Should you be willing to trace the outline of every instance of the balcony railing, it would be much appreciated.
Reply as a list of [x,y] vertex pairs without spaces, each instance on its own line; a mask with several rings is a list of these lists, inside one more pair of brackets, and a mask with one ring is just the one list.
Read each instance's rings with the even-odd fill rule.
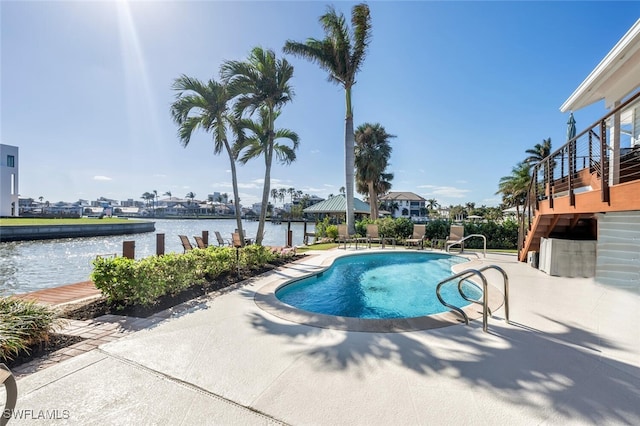
[[[519,242],[519,250],[523,247],[524,239],[541,201],[547,200],[549,208],[554,208],[554,198],[569,196],[569,205],[575,206],[575,195],[587,191],[600,191],[602,202],[609,202],[609,186],[640,179],[640,141],[637,134],[640,120],[640,91],[606,115],[597,121],[533,167],[529,189],[524,203]],[[636,136],[634,140],[633,130],[634,110],[636,123]],[[611,142],[617,138],[620,144],[614,149]]]

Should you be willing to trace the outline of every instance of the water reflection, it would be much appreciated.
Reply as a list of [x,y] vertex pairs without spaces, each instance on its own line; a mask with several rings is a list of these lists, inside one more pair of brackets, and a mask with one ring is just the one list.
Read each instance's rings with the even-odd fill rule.
[[[202,231],[209,231],[209,243],[215,244],[215,231],[219,231],[225,238],[229,238],[236,227],[236,220],[177,220],[157,219],[156,224],[156,231],[151,233],[100,237],[0,243],[0,295],[23,293],[88,280],[92,269],[91,263],[97,255],[114,254],[122,255],[122,241],[135,241],[136,259],[156,254],[156,233],[165,233],[165,252],[183,253],[178,234],[186,235],[193,241],[193,236],[202,234]],[[287,223],[279,225],[266,223],[263,245],[284,245],[286,240]],[[292,223],[293,245],[301,245],[303,241],[303,223]],[[259,223],[244,221],[243,225],[248,236],[254,237]],[[313,232],[314,227],[313,223],[307,223],[307,232]]]

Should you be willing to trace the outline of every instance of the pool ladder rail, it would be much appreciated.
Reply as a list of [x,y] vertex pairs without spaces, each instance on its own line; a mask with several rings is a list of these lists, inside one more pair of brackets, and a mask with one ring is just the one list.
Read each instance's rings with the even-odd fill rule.
[[[478,269],[467,269],[461,272],[451,276],[439,282],[436,288],[436,293],[437,297],[442,304],[462,316],[466,325],[469,325],[469,319],[467,314],[460,308],[454,305],[445,302],[440,293],[441,287],[446,283],[458,279],[458,290],[461,297],[469,302],[482,305],[483,321],[483,331],[488,332],[488,316],[493,316],[488,306],[488,283],[483,271],[490,269],[494,269],[501,273],[503,277],[504,293],[504,298],[505,320],[508,325],[509,321],[509,290],[508,277],[505,271],[501,268],[495,265],[488,265]],[[482,287],[483,293],[481,302],[467,296],[462,289],[462,285],[464,281],[475,275],[479,277],[482,283]]]

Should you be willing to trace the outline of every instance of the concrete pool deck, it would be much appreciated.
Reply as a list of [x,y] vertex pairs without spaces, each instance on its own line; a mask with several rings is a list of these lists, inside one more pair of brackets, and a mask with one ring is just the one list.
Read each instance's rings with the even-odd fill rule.
[[254,301],[254,294],[263,286],[319,271],[344,249],[311,253],[302,260],[247,283],[243,287],[192,306],[187,311],[18,380],[17,414],[27,418],[9,424],[43,424],[36,414],[57,414],[54,424],[310,424],[343,425],[524,424],[640,424],[640,292],[637,288],[621,289],[602,286],[592,279],[552,277],[515,260],[515,256],[491,254],[468,265],[496,264],[508,272],[510,280],[510,324],[504,323],[502,308],[489,321],[489,333],[482,333],[482,320],[435,329],[397,333],[357,332],[322,328],[290,322],[261,310]]

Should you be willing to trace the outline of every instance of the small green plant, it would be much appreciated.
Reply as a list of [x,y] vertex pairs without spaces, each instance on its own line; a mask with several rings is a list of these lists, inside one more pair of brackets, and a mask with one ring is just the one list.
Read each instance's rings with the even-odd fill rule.
[[0,297],[0,361],[10,361],[21,352],[29,352],[29,347],[35,343],[47,341],[55,326],[59,325],[63,321],[57,317],[56,311],[46,306],[29,301],[8,297]]

